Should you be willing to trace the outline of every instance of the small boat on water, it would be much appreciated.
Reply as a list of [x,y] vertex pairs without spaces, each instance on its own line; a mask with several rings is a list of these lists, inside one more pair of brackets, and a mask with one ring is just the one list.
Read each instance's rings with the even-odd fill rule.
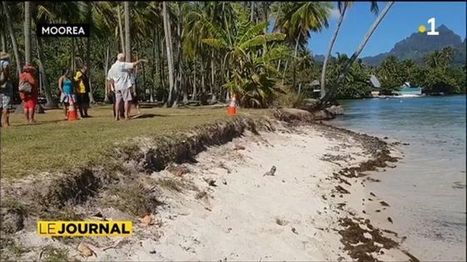
[[395,91],[390,95],[379,95],[379,91],[374,91],[372,92],[372,96],[378,98],[401,98],[418,97],[426,96],[423,94],[422,89],[421,87],[413,87],[407,82],[403,84],[399,90]]
[[394,94],[395,96],[400,97],[419,97],[425,95],[422,93],[422,89],[423,88],[419,87],[403,86],[399,91],[395,91]]

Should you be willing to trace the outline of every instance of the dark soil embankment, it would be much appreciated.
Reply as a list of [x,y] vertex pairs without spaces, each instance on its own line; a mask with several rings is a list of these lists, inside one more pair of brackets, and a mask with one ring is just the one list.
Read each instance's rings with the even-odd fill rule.
[[[10,185],[2,184],[2,200],[1,205],[2,231],[10,233],[21,229],[25,215],[36,217],[55,217],[63,215],[61,210],[70,205],[76,205],[84,202],[91,197],[98,195],[100,191],[108,189],[114,185],[119,185],[134,182],[141,174],[164,169],[170,163],[179,163],[192,160],[195,155],[204,150],[209,146],[223,144],[241,135],[247,130],[256,133],[260,130],[270,131],[274,129],[270,119],[265,118],[257,119],[242,117],[238,117],[208,125],[201,126],[188,133],[179,133],[169,137],[145,138],[144,145],[136,139],[115,148],[113,152],[109,152],[105,162],[92,165],[86,168],[74,170],[68,173],[58,174],[43,174],[16,181]],[[143,206],[155,207],[151,204],[143,204]],[[150,198],[149,200],[158,202]]]

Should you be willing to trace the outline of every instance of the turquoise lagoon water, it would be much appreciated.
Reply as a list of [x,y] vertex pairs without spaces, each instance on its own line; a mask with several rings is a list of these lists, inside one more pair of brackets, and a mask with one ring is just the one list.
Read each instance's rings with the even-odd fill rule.
[[390,212],[394,221],[394,228],[408,239],[403,244],[409,251],[422,260],[466,260],[466,113],[466,96],[461,96],[372,99],[341,101],[345,114],[330,122],[334,125],[377,136],[381,138],[386,136],[408,144],[399,147],[405,157],[394,168],[390,168],[383,172],[376,172],[371,175],[381,180],[381,183],[370,183],[367,187],[368,191],[378,192],[379,196],[391,204]]

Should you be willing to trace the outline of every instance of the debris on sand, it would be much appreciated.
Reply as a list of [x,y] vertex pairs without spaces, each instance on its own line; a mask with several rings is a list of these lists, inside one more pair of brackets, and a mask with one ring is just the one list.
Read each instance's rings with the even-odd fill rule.
[[246,149],[245,146],[239,144],[235,144],[234,146],[234,150],[245,150]]
[[350,192],[341,186],[339,185],[338,185],[334,188],[340,193],[345,194],[349,194]]
[[276,171],[276,166],[273,165],[270,170],[263,175],[264,176],[274,176]]
[[298,235],[298,233],[295,227],[292,227],[291,230],[293,233]]
[[217,185],[216,186],[216,181],[213,179],[207,178],[203,178],[203,179],[209,186],[216,187]]
[[389,207],[389,204],[388,203],[384,201],[380,201],[380,203],[382,206],[386,206]]
[[277,217],[275,221],[276,223],[277,224],[281,226],[287,225],[288,223],[286,220],[278,218]]
[[141,223],[145,226],[149,226],[154,224],[155,218],[151,213],[150,215],[146,215],[142,218],[139,219]]
[[[340,223],[345,228],[339,231],[342,237],[341,241],[344,245],[344,250],[348,251],[348,254],[356,261],[379,261],[373,257],[372,253],[379,252],[382,248],[389,249],[400,246],[398,243],[390,238],[383,236],[381,231],[373,227],[368,220],[362,221],[362,218],[353,218],[347,217],[340,219]],[[360,226],[364,226],[368,229],[364,229]]]
[[186,166],[180,165],[172,165],[174,164],[167,166],[166,170],[170,172],[172,174],[176,176],[180,177],[184,175],[189,173],[190,171]]
[[78,245],[78,248],[77,248],[79,252],[82,257],[89,257],[93,255],[97,256],[96,254],[86,243],[82,242]]
[[466,188],[466,184],[462,184],[464,183],[457,181],[452,184],[455,184],[451,187],[454,189],[462,189]]

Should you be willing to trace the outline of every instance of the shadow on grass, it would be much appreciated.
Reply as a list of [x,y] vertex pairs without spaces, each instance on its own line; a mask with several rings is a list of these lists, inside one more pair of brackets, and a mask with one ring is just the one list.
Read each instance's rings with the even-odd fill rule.
[[59,119],[55,120],[36,120],[37,122],[33,124],[27,124],[25,119],[25,123],[12,125],[12,126],[16,127],[29,126],[35,126],[49,124],[56,124],[62,122],[66,122],[69,120],[63,119]]
[[143,113],[143,114],[132,116],[132,119],[143,119],[147,118],[162,117],[167,117],[167,115],[156,114],[150,113]]

